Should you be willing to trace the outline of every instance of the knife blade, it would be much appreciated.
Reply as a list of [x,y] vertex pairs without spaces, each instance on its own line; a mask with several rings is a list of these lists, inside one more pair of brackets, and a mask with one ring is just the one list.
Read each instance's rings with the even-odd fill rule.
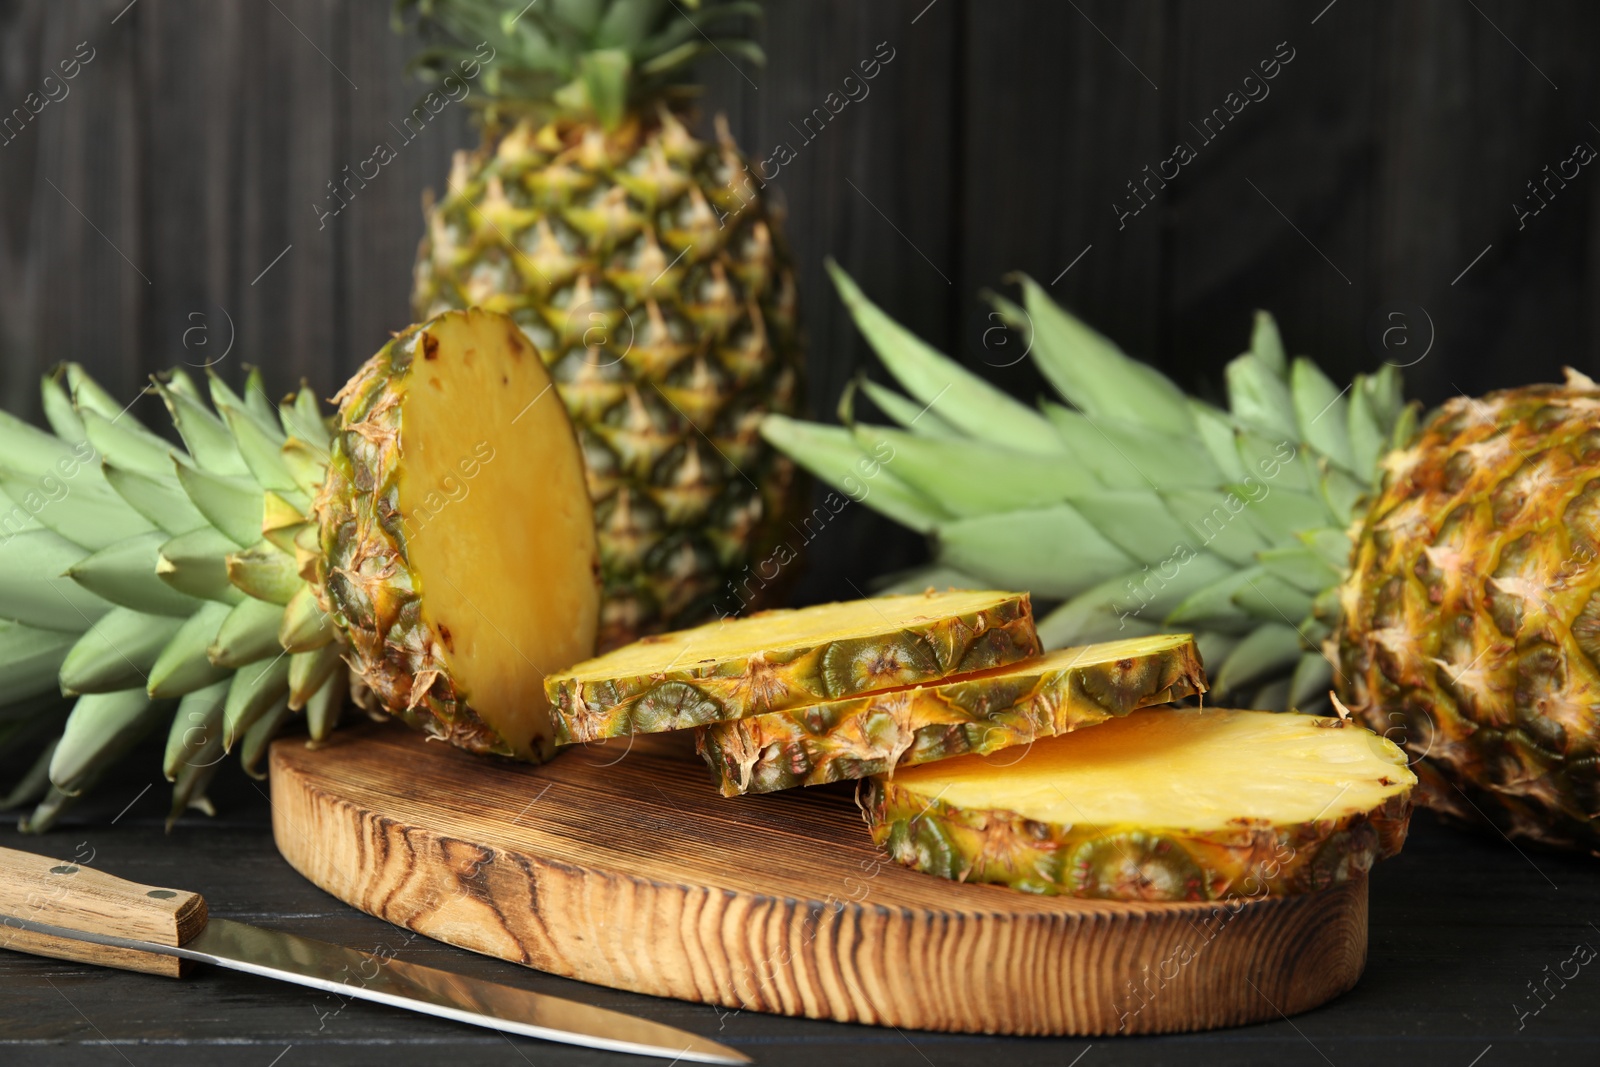
[[[143,886],[72,864],[0,847],[0,928],[0,947],[138,970],[161,970],[150,961],[161,958],[195,961],[524,1036],[604,1050],[714,1064],[745,1064],[753,1061],[735,1050],[684,1031],[635,1016],[327,943],[289,933],[206,916],[203,900],[195,894]],[[160,973],[179,974],[176,965]],[[124,930],[145,936],[122,936]]]

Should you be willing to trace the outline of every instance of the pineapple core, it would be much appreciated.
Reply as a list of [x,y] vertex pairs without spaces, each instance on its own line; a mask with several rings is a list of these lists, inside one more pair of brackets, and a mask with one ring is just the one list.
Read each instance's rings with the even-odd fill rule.
[[968,756],[897,771],[893,784],[963,810],[1005,810],[1041,823],[1080,826],[1133,826],[1143,830],[1219,831],[1237,829],[1240,818],[1282,825],[1333,819],[1378,808],[1387,798],[1408,791],[1417,781],[1399,747],[1361,727],[1329,728],[1333,720],[1304,715],[1219,709],[1162,709],[1145,709],[1074,733],[1035,742],[1020,758],[1015,750],[985,756]]
[[397,507],[404,520],[406,561],[421,587],[422,622],[431,630],[449,673],[474,710],[522,756],[547,748],[554,735],[542,686],[544,674],[570,666],[593,653],[599,614],[598,558],[593,519],[580,450],[564,407],[535,349],[507,319],[473,314],[445,317],[420,339],[403,403]]

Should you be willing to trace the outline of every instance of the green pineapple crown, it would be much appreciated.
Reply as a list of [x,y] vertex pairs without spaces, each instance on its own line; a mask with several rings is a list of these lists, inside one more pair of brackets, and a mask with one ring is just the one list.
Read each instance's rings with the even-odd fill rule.
[[[1033,279],[1021,275],[1022,304],[986,293],[1001,319],[1026,339],[1032,361],[1065,401],[1025,405],[939,352],[881,311],[831,259],[828,268],[860,331],[907,395],[862,378],[840,400],[840,427],[769,415],[761,427],[766,438],[820,478],[933,541],[935,564],[894,584],[897,590],[946,585],[1028,589],[1039,599],[1059,604],[1038,625],[1045,647],[1193,629],[1217,694],[1263,707],[1312,709],[1325,702],[1332,668],[1320,649],[1338,617],[1337,588],[1349,565],[1351,524],[1379,480],[1384,455],[1410,439],[1418,412],[1402,400],[1399,370],[1388,364],[1340,389],[1305,356],[1289,360],[1272,316],[1257,311],[1250,348],[1226,367],[1227,410],[1188,395],[1162,373],[1123,354],[1115,344],[1057,305]],[[858,422],[853,403],[861,392],[896,426]]]
[[238,749],[246,769],[257,776],[270,740],[301,714],[314,741],[335,727],[349,689],[334,630],[304,578],[297,536],[314,531],[307,514],[328,462],[329,430],[314,394],[305,386],[276,406],[265,397],[259,372],[251,371],[241,397],[211,371],[206,392],[179,368],[152,382],[171,415],[181,445],[152,432],[73,363],[44,378],[41,398],[51,434],[0,411],[0,757],[31,757],[32,767],[0,789],[0,810],[36,803],[22,829],[44,830],[144,736],[167,729],[163,773],[174,784],[169,824],[189,807],[211,810],[205,793],[226,752]]
[[427,46],[411,64],[424,79],[437,84],[462,71],[482,69],[479,104],[489,124],[519,115],[593,118],[608,130],[617,128],[626,114],[652,100],[684,94],[690,65],[703,54],[715,50],[763,64],[766,57],[757,43],[727,25],[743,17],[760,17],[761,5],[753,0],[540,0],[524,5],[518,0],[394,0],[394,22],[398,30],[412,17]]

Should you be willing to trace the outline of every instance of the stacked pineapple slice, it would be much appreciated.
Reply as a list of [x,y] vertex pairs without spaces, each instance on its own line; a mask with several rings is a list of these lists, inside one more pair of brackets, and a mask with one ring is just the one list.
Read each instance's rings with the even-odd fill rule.
[[1415,779],[1396,745],[1342,719],[1253,711],[1162,707],[1207,690],[1198,650],[1189,635],[1153,635],[1042,654],[1025,593],[932,591],[755,615],[643,640],[545,679],[560,743],[693,728],[700,753],[725,797],[860,778],[858,799],[873,839],[899,862],[930,874],[1042,893],[1126,900],[1201,900],[1288,895],[1318,890],[1359,876],[1403,844]]

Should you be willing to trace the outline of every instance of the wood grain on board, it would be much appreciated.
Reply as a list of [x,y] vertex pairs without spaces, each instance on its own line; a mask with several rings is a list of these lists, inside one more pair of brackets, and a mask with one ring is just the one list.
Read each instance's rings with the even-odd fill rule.
[[342,730],[318,750],[292,739],[277,742],[270,756],[274,829],[280,851],[297,870],[335,896],[378,917],[452,944],[603,986],[741,1009],[916,1029],[1018,1034],[1111,1034],[1203,1029],[1276,1018],[1315,1007],[1354,985],[1366,960],[1366,880],[1299,898],[1255,900],[1230,908],[1211,904],[1125,903],[1036,897],[1000,888],[949,882],[899,867],[873,846],[847,788],[826,787],[735,799],[720,798],[683,739],[667,736],[576,748],[543,767],[484,760],[395,726]]

